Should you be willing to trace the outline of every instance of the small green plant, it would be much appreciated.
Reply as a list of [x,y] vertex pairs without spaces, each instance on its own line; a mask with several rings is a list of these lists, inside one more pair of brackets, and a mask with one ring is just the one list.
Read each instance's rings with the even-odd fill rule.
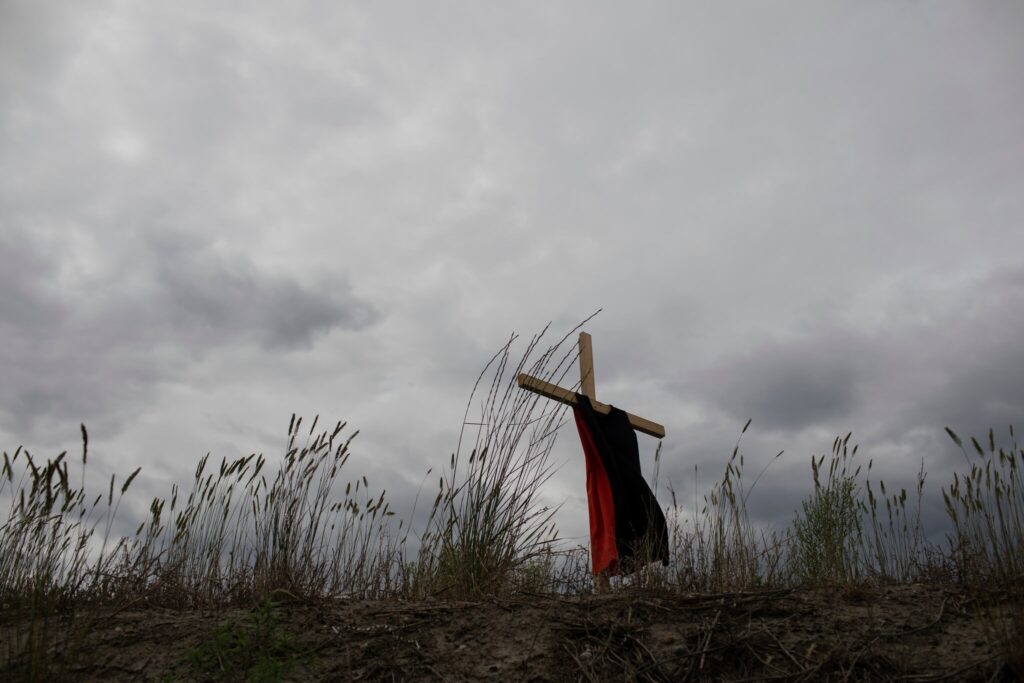
[[241,681],[256,683],[268,683],[279,681],[297,666],[310,663],[311,657],[300,649],[296,643],[293,635],[280,626],[271,601],[264,601],[255,608],[241,621],[227,620],[220,624],[209,637],[188,655],[191,673],[201,680],[222,682]]
[[815,584],[840,582],[857,578],[858,553],[862,539],[861,513],[862,507],[859,502],[859,491],[856,480],[861,468],[849,471],[850,463],[858,447],[847,450],[851,433],[844,438],[837,438],[834,443],[826,479],[823,484],[821,475],[825,457],[812,458],[814,492],[802,502],[802,511],[794,518],[792,555],[796,576],[802,581]]

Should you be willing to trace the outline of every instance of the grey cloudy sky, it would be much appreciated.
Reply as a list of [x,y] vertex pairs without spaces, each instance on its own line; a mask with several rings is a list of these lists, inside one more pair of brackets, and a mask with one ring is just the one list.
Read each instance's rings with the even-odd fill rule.
[[[1024,422],[1024,4],[1017,2],[596,3],[68,1],[0,0],[0,442],[8,452],[21,443],[41,454],[76,448],[79,421],[88,424],[100,466],[123,472],[143,464],[140,486],[153,491],[189,475],[200,455],[280,454],[291,412],[345,420],[361,431],[351,465],[400,498],[411,496],[427,468],[444,463],[456,441],[467,394],[482,365],[513,330],[529,335],[550,320],[559,334],[592,312],[599,397],[667,425],[662,471],[682,491],[705,488],[720,472],[744,421],[754,420],[743,450],[757,467],[785,448],[751,500],[763,520],[786,521],[810,485],[809,459],[850,429],[881,477],[909,481],[923,458],[934,491],[962,459],[941,431],[946,424],[967,434]],[[562,469],[545,491],[570,538],[586,528],[582,457],[570,424],[553,452]],[[655,441],[640,437],[647,463]]]

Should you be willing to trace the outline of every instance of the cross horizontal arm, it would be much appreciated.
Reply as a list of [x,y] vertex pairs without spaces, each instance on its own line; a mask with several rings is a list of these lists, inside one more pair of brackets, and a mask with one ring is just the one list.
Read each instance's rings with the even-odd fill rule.
[[[546,397],[574,407],[577,403],[576,394],[559,386],[525,374],[518,374],[518,385],[523,388]],[[660,439],[665,436],[665,429],[662,425],[627,412],[627,417],[631,426],[636,430]],[[611,406],[592,399],[591,402],[595,410],[603,414],[610,414]]]

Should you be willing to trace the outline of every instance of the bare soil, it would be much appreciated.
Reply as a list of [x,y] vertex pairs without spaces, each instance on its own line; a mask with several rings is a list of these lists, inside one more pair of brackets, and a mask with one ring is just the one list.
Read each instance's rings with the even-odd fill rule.
[[[976,597],[947,586],[912,585],[691,595],[646,591],[568,598],[533,596],[472,602],[443,601],[399,602],[343,601],[325,604],[285,603],[274,608],[281,629],[295,634],[294,648],[305,656],[284,680],[351,681],[630,681],[1015,681],[999,640],[1007,633],[1002,621],[1012,610],[1001,596]],[[91,624],[73,658],[53,680],[96,681],[168,681],[213,680],[195,669],[187,657],[227,619],[243,620],[249,610],[189,611],[139,607],[76,616],[75,625]],[[11,636],[24,627],[0,612],[0,680],[24,676],[9,659]],[[51,652],[53,663],[61,662],[61,646]]]

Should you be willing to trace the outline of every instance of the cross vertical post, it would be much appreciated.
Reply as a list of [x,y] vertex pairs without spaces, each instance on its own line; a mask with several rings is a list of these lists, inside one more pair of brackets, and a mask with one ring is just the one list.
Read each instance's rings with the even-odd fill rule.
[[581,393],[585,395],[592,400],[596,400],[596,383],[594,375],[594,368],[591,335],[582,331],[579,335],[579,365],[581,381]]

